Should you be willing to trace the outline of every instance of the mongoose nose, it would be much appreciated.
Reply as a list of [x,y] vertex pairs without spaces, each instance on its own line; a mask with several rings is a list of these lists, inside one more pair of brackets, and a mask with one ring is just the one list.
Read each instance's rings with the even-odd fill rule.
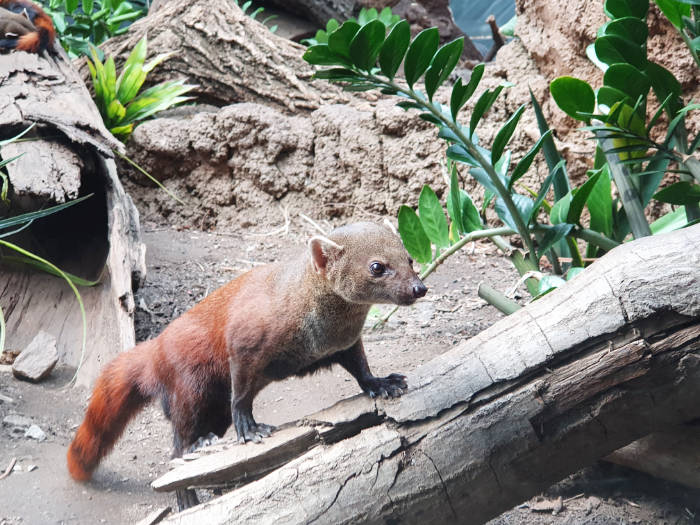
[[419,282],[413,285],[413,297],[416,298],[420,298],[426,295],[428,289],[427,288],[423,283],[419,281]]

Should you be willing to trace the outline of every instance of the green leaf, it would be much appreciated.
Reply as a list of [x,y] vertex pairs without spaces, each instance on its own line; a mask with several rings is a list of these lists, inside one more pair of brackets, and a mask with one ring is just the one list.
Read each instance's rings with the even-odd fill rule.
[[558,78],[551,82],[550,87],[550,92],[556,103],[566,114],[575,119],[579,120],[588,121],[588,118],[583,118],[577,113],[592,113],[595,108],[595,95],[593,90],[587,82],[568,76],[564,76]]
[[550,220],[552,224],[558,224],[567,222],[567,218],[569,211],[570,205],[573,198],[573,191],[576,190],[571,190],[565,195],[560,199],[555,202],[550,212]]
[[[566,169],[566,165],[558,151],[551,135],[543,141],[543,150],[547,164],[551,174],[553,174],[552,183],[554,187],[554,191],[555,199],[559,199],[569,191],[570,185]],[[540,105],[530,89],[530,94],[537,121],[538,126],[541,136],[545,135],[549,128],[548,124],[545,118]]]
[[673,118],[680,109],[681,105],[680,97],[682,92],[681,85],[674,75],[668,70],[659,64],[649,61],[646,65],[644,72],[649,80],[656,96],[657,100],[662,103],[670,97],[667,107],[667,113]]
[[79,0],[65,0],[65,7],[66,11],[68,14],[72,14],[77,8],[79,4]]
[[601,170],[602,172],[589,197],[586,203],[590,214],[590,228],[610,238],[612,235],[613,222],[612,207],[611,182],[607,164]]
[[339,28],[328,34],[327,41],[329,50],[337,55],[350,59],[350,44],[360,28],[359,24],[351,20],[348,20]]
[[398,218],[398,228],[401,238],[406,249],[413,259],[419,263],[424,264],[431,262],[431,244],[425,232],[418,216],[413,209],[404,205],[399,209]]
[[471,139],[480,120],[483,116],[491,107],[504,87],[503,85],[500,85],[492,91],[488,89],[483,93],[476,103],[470,119],[470,123],[469,138]]
[[640,96],[646,97],[650,88],[650,82],[647,76],[630,64],[621,63],[612,65],[608,68],[604,74],[604,81],[605,85],[613,87],[625,93],[634,101],[638,100]]
[[496,163],[500,159],[505,147],[511,138],[525,109],[525,104],[522,104],[502,127],[498,132],[494,140],[492,148],[492,163]]
[[680,206],[675,210],[659,218],[650,225],[651,232],[655,235],[676,230],[684,227],[687,223],[687,219],[685,206]]
[[582,211],[602,173],[601,170],[593,175],[579,188],[573,196],[567,214],[565,222],[578,225]]
[[566,284],[566,281],[560,277],[553,275],[545,275],[540,279],[536,299],[548,293],[565,284]]
[[607,16],[613,19],[631,16],[642,19],[645,19],[649,6],[648,0],[606,0],[604,7],[605,12]]
[[[349,50],[349,54],[352,61],[359,69],[366,71],[370,71],[375,64],[383,43],[386,31],[386,26],[380,21],[375,19],[360,28],[350,43]],[[333,35],[329,35],[329,46],[330,44],[330,39]]]
[[540,241],[537,256],[541,257],[570,232],[574,225],[572,224],[563,223],[561,224],[557,224],[553,226],[546,226],[544,235]]
[[426,92],[430,101],[438,87],[446,80],[457,64],[461,56],[465,39],[461,37],[445,45],[437,51],[425,75],[425,84]]
[[449,238],[448,225],[442,207],[438,198],[434,191],[426,184],[423,188],[419,197],[419,217],[424,230],[431,242],[439,248],[443,248],[449,246]]
[[406,20],[402,20],[393,27],[383,44],[379,57],[379,62],[382,73],[392,81],[395,76],[407,50],[410,42],[410,25]]
[[551,130],[547,130],[540,138],[527,154],[519,161],[514,170],[508,183],[508,190],[510,191],[517,180],[519,180],[528,170],[537,154],[541,148],[544,142],[551,134]]
[[125,62],[122,72],[117,80],[116,87],[117,92],[116,95],[118,99],[122,104],[126,104],[134,98],[142,86],[147,74],[143,70],[143,66],[145,61],[147,50],[147,40],[144,36],[134,48]]
[[448,163],[451,165],[450,190],[447,199],[447,206],[448,214],[453,222],[456,226],[459,232],[464,232],[465,230],[462,219],[461,207],[460,192],[457,170],[453,163]]
[[313,76],[317,79],[325,79],[331,81],[341,81],[352,82],[363,81],[364,77],[360,76],[353,71],[346,68],[330,68],[332,69],[317,70]]
[[308,47],[303,56],[304,60],[313,65],[351,66],[350,62],[343,57],[332,52],[327,44],[319,44]]
[[479,212],[469,194],[466,191],[459,189],[462,220],[464,228],[464,232],[467,233],[478,230],[483,229],[483,226]]
[[479,163],[474,158],[464,147],[462,144],[454,144],[449,146],[446,152],[446,156],[450,159],[464,163],[474,167],[478,167]]
[[93,11],[94,5],[93,0],[82,0],[82,8],[84,13],[90,15]]
[[628,63],[640,69],[644,68],[646,61],[645,51],[638,44],[617,35],[608,35],[597,38],[594,44],[596,55],[603,63],[610,65],[621,63]]
[[540,187],[538,192],[531,212],[526,223],[528,225],[534,223],[540,208],[545,200],[548,192],[557,174],[565,166],[565,161],[562,159],[550,173]]
[[5,229],[22,224],[50,215],[66,208],[77,204],[91,197],[94,194],[91,194],[54,206],[41,210],[26,213],[12,217],[0,219],[0,230]]
[[429,28],[420,32],[409,46],[404,63],[404,71],[407,84],[412,88],[415,83],[427,69],[438,48],[439,42],[439,34],[437,28]]
[[633,102],[627,94],[614,87],[608,86],[601,86],[597,91],[596,97],[598,102],[598,105],[607,107],[608,109],[612,107],[618,102],[624,102],[631,106]]
[[681,181],[673,184],[661,190],[654,195],[653,198],[660,201],[676,205],[692,205],[700,202],[700,185],[685,181]]
[[655,2],[659,8],[669,20],[679,31],[683,29],[683,16],[690,17],[690,5],[674,0],[655,0]]
[[624,17],[608,22],[604,27],[604,35],[616,35],[626,39],[640,46],[645,46],[648,35],[648,28],[645,22],[636,17]]
[[585,268],[578,266],[574,266],[569,269],[566,273],[566,280],[567,282],[573,279],[580,274],[585,270]]
[[456,120],[459,111],[474,93],[483,75],[485,67],[483,63],[475,66],[471,73],[469,82],[465,85],[462,84],[461,78],[459,78],[453,87],[450,103],[450,107],[453,120]]
[[[531,215],[534,204],[533,200],[528,197],[512,192],[511,197],[522,220],[525,223]],[[500,219],[509,227],[516,231],[518,230],[511,214],[502,198],[498,197],[495,202],[495,210]]]

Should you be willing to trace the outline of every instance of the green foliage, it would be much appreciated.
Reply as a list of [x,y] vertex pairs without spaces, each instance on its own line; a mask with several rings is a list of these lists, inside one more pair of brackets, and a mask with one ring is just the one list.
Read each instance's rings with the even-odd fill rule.
[[131,23],[147,14],[147,7],[139,2],[131,2],[124,0],[40,0],[44,8],[53,20],[60,42],[71,58],[90,54],[90,45],[99,45],[107,39],[125,33]]
[[147,41],[145,36],[136,46],[126,61],[121,72],[117,78],[114,59],[110,56],[103,64],[99,59],[96,48],[91,50],[92,60],[87,60],[93,83],[96,104],[108,129],[121,140],[127,140],[135,125],[159,112],[191,99],[184,96],[196,86],[185,84],[184,80],[167,81],[147,89],[139,94],[148,74],[160,63],[170,57],[173,53],[161,54],[146,64]]
[[[400,17],[392,13],[391,7],[385,7],[379,12],[374,8],[362,8],[359,13],[357,19],[351,18],[342,25],[352,22],[358,27],[366,25],[370,22],[377,21],[381,22],[386,28],[391,28],[400,21]],[[313,46],[319,44],[329,44],[329,35],[337,30],[341,25],[336,19],[332,18],[327,22],[325,30],[320,28],[313,38],[303,39],[301,43],[308,46]],[[394,76],[384,73],[390,78]],[[402,54],[405,53],[405,48]]]
[[[683,105],[680,83],[672,73],[646,57],[647,26],[645,21],[649,2],[634,2],[630,0],[606,0],[605,11],[611,19],[599,29],[598,36],[588,54],[604,71],[604,84],[595,94],[586,81],[562,76],[550,84],[551,95],[561,109],[571,116],[589,124],[585,129],[591,131],[597,140],[603,162],[590,177],[599,177],[588,198],[592,229],[620,241],[631,231],[636,238],[654,233],[645,217],[644,208],[652,198],[677,205],[685,205],[686,221],[680,227],[700,218],[697,190],[700,178],[693,155],[697,150],[700,139],[688,140],[685,124],[686,115],[700,108],[697,104]],[[692,47],[697,34],[700,10],[686,1],[660,0],[656,2],[684,38],[697,63],[697,50]],[[673,163],[677,163],[682,182],[656,192]],[[652,115],[647,114],[650,91],[655,95],[660,108]],[[615,181],[620,197],[613,201],[609,196],[609,177]],[[660,118],[665,111],[669,124],[663,124]],[[666,136],[661,143],[651,137]]]

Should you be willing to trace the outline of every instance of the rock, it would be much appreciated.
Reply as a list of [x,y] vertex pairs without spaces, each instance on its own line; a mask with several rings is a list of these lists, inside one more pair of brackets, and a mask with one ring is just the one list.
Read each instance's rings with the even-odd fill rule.
[[0,394],[0,403],[12,403],[14,402],[13,398],[12,398],[1,393]]
[[11,414],[3,418],[3,425],[24,428],[28,428],[33,424],[31,419],[23,416],[14,414]]
[[56,339],[50,334],[40,331],[31,342],[19,355],[12,366],[12,370],[15,377],[32,381],[40,381],[50,374],[58,360],[58,353],[56,347]]
[[25,437],[38,440],[36,441],[43,441],[46,439],[46,435],[43,431],[38,425],[32,424],[25,432]]

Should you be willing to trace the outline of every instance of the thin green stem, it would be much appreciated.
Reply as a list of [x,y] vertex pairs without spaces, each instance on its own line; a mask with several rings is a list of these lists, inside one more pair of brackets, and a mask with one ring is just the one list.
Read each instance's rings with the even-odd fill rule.
[[510,194],[501,181],[492,164],[486,160],[456,122],[446,118],[436,106],[420,97],[411,89],[406,89],[392,81],[388,81],[370,74],[366,77],[374,82],[386,85],[410,98],[425,108],[453,132],[461,141],[469,153],[482,167],[487,173],[499,196],[504,202],[513,219],[518,233],[527,247],[529,257],[533,264],[538,268],[538,262],[533,241],[523,220]]
[[481,282],[478,286],[477,293],[479,297],[480,297],[503,313],[509,315],[522,308],[522,306],[511,300],[501,293],[485,283]]
[[572,230],[570,234],[585,241],[597,246],[606,251],[610,251],[621,244],[597,232],[586,228],[577,227]]

